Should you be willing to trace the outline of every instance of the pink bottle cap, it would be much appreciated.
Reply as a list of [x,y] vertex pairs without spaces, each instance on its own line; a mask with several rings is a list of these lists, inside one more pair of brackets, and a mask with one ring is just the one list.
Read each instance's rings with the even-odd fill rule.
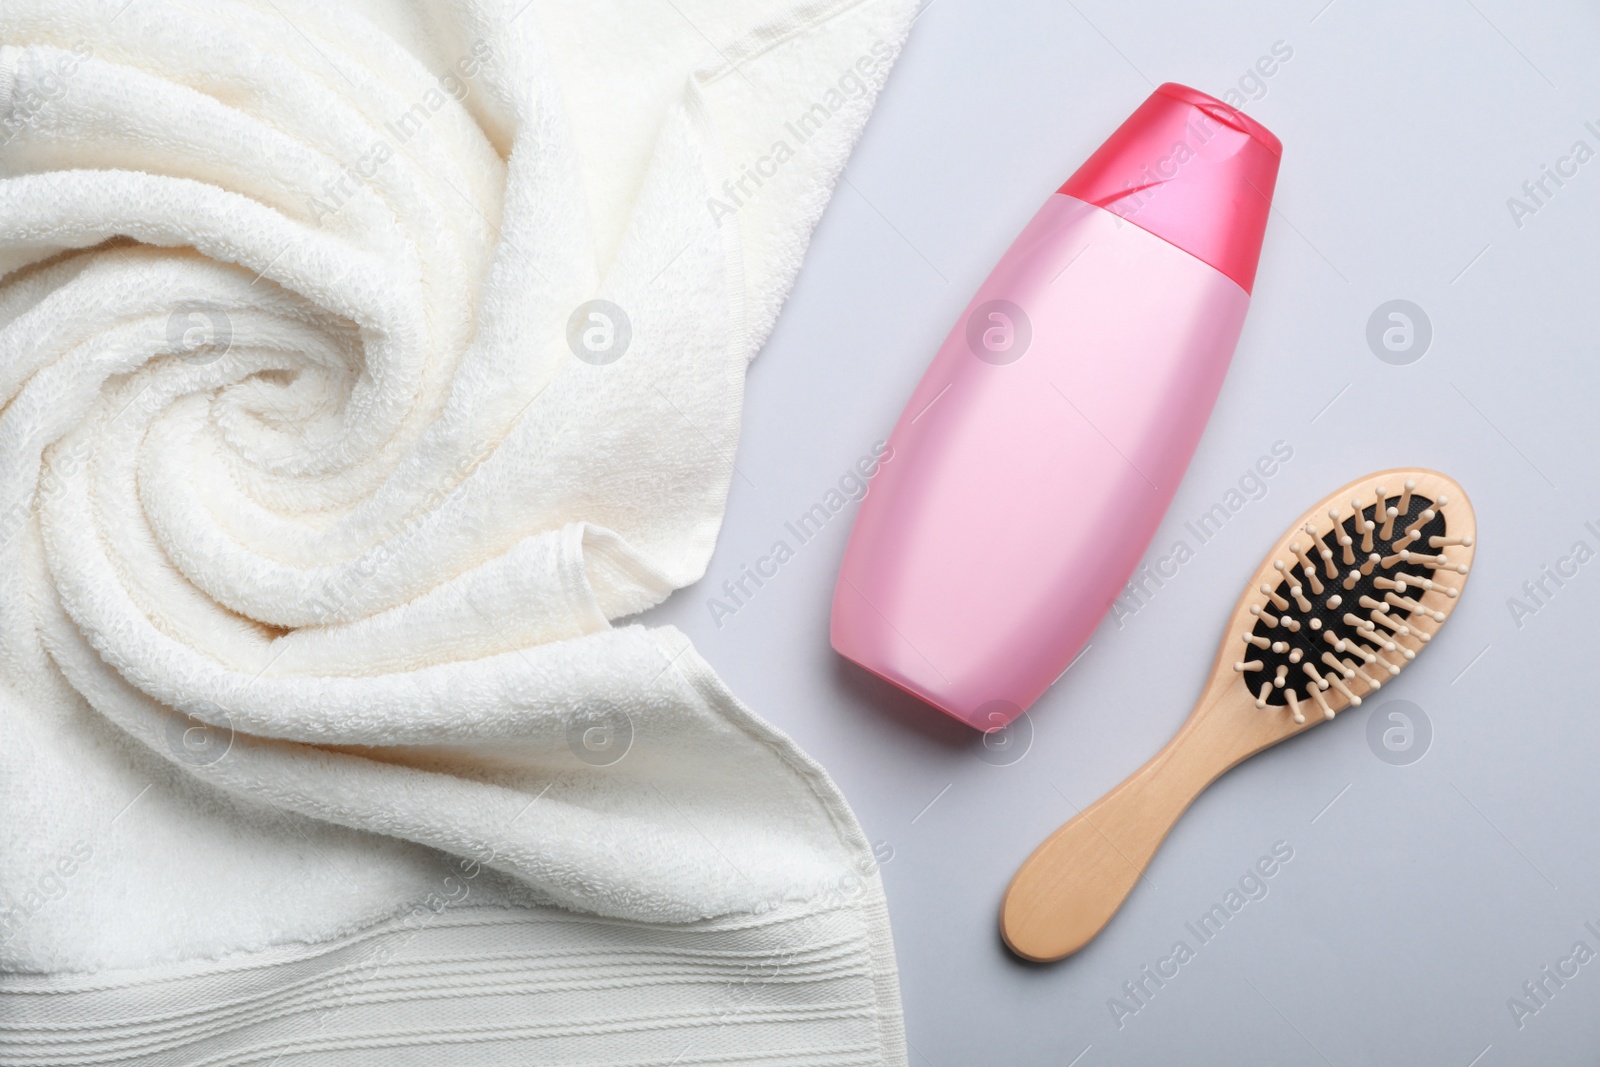
[[1162,84],[1057,191],[1104,208],[1211,265],[1251,292],[1280,162],[1282,142],[1265,127],[1219,99],[1183,85]]

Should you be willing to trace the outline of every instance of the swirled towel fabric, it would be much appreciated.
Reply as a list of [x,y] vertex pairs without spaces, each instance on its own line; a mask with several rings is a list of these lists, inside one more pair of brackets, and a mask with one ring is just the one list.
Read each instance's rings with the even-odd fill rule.
[[911,0],[4,0],[0,18],[0,1060],[7,1064],[619,1063],[903,1064],[896,977],[881,886],[860,828],[823,771],[740,705],[676,630],[617,624],[703,574],[727,499],[745,368],[770,330],[814,225],[912,18]]

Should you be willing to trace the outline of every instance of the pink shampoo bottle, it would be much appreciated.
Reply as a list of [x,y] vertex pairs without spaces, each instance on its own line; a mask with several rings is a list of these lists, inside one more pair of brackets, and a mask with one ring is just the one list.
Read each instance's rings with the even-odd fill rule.
[[1147,548],[1199,441],[1239,337],[1251,292],[1279,165],[1281,142],[1260,124],[1208,94],[1168,82],[1157,89],[1036,214],[989,275],[934,358],[891,434],[889,455],[861,504],[845,554],[832,605],[831,644],[840,654],[955,717],[985,732],[1004,726],[1032,704],[1071,663],[1121,591]]

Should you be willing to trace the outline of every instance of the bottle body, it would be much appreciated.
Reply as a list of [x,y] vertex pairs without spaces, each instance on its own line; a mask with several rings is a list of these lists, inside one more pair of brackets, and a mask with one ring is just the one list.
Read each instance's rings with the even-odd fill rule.
[[1250,296],[1236,279],[1112,211],[1059,192],[1035,215],[982,286],[930,365],[889,439],[896,461],[881,468],[860,508],[846,552],[833,604],[830,640],[839,653],[979,730],[1001,727],[1034,702],[1076,657],[1142,557],[1198,443],[1242,328]]

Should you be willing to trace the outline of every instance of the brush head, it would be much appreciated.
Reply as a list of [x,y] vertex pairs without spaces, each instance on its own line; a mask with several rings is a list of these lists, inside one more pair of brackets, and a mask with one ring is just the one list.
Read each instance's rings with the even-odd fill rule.
[[1457,602],[1473,556],[1475,521],[1465,494],[1452,480],[1429,470],[1397,470],[1371,475],[1347,486],[1314,507],[1280,543],[1258,571],[1235,613],[1234,671],[1263,713],[1285,715],[1296,725],[1332,717],[1388,683],[1431,640]]

